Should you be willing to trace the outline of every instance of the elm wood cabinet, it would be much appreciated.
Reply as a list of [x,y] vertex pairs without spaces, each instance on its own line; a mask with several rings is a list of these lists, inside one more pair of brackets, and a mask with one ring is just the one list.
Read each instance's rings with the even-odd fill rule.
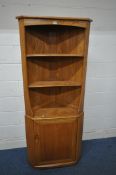
[[22,67],[24,88],[25,108],[26,112],[25,116],[28,157],[30,163],[35,167],[50,167],[67,165],[75,163],[79,160],[81,153],[82,130],[83,126],[83,108],[84,96],[85,82],[87,58],[89,31],[91,19],[85,18],[74,18],[52,17],[39,17],[19,16],[17,18],[19,22],[22,62]]

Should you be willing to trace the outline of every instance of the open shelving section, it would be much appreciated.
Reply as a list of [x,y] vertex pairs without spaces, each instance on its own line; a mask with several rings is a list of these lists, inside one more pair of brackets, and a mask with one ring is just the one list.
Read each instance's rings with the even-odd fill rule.
[[24,91],[26,114],[26,133],[28,150],[29,160],[33,166],[42,167],[51,167],[72,164],[79,160],[81,149],[81,144],[83,120],[83,111],[84,93],[87,57],[89,31],[90,19],[84,18],[72,18],[50,17],[27,17],[22,16],[18,17],[20,28],[21,47],[22,55],[23,80],[24,84]]

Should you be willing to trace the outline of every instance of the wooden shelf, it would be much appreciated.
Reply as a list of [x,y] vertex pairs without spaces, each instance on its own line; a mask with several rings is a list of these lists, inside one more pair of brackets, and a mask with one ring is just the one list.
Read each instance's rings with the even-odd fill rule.
[[73,81],[40,81],[32,83],[29,85],[29,88],[45,87],[51,87],[64,86],[79,86],[80,88],[81,84],[80,83]]
[[36,108],[33,108],[34,113],[34,117],[37,118],[58,118],[63,117],[61,118],[65,117],[63,118],[72,117],[76,117],[78,113],[77,110],[77,108],[69,107],[52,107],[42,108],[38,108],[38,106],[34,107]]
[[27,54],[26,58],[27,56],[27,58],[38,57],[85,57],[83,55],[73,54]]

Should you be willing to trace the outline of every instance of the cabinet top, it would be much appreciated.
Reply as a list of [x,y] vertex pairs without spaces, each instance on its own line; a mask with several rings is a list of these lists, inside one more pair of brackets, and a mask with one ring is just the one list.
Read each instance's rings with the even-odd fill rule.
[[88,18],[72,17],[63,17],[49,16],[25,16],[21,15],[23,16],[17,16],[16,19],[56,19],[69,20],[77,20],[81,21],[79,20],[83,21],[87,21],[92,22],[92,19]]

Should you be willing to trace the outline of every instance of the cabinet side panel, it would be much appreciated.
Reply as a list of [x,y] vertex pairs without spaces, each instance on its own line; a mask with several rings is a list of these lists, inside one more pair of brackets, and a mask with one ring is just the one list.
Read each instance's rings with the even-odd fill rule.
[[26,114],[32,116],[33,114],[31,109],[29,96],[28,87],[27,73],[27,69],[26,56],[25,40],[25,33],[24,22],[23,20],[19,20],[20,37],[21,50],[22,64],[23,82],[24,92],[25,106]]
[[34,148],[35,150],[34,143],[34,121],[30,118],[27,116],[25,117],[25,121],[26,133],[27,145],[28,159],[30,164],[34,165],[36,161],[35,158],[35,154],[34,150],[35,152]]
[[79,105],[78,112],[82,112],[83,111],[84,101],[85,87],[86,74],[87,64],[87,59],[88,49],[89,37],[90,25],[90,24],[89,21],[85,32],[85,37],[84,52],[84,57],[83,66],[82,81],[82,87],[80,101]]
[[83,126],[83,122],[84,114],[83,111],[78,119],[77,133],[77,139],[76,152],[76,160],[78,161],[79,160],[81,156],[82,146],[82,140]]

